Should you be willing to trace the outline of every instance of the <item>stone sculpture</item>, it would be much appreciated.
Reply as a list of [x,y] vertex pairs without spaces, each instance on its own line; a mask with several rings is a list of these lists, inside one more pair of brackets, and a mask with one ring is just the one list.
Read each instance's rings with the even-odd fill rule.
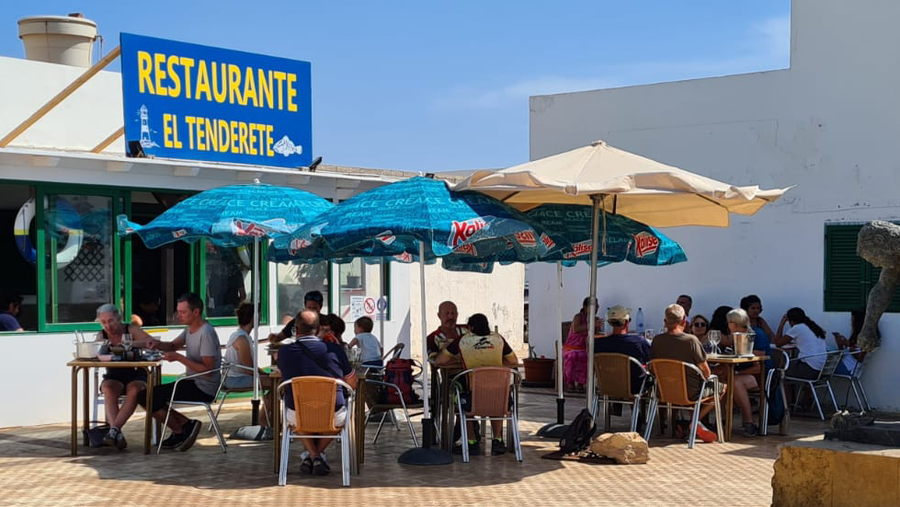
[[876,332],[878,322],[889,305],[894,294],[900,283],[900,226],[885,221],[872,221],[860,230],[857,242],[857,254],[873,265],[882,269],[878,282],[874,285],[869,294],[864,324],[858,338],[858,346],[865,351],[870,351],[880,346],[880,340]]

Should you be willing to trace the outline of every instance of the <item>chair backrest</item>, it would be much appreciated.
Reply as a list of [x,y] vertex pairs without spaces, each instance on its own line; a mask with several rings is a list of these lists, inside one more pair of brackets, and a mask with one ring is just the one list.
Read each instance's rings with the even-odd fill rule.
[[826,380],[831,378],[842,359],[844,351],[842,350],[835,350],[827,353],[825,362],[820,372],[819,379],[822,380]]
[[778,369],[785,370],[789,367],[790,362],[790,358],[788,352],[784,350],[776,348],[772,348],[770,354],[772,363],[774,368]]
[[616,398],[632,398],[631,373],[632,358],[628,355],[616,353],[595,353],[594,358],[595,377],[597,381],[598,395]]
[[[865,352],[861,350],[857,350],[850,352],[846,352],[853,356],[856,361],[853,371],[851,371],[851,377],[855,379],[860,379],[862,375],[864,367],[870,358],[877,348],[876,348],[868,352]],[[861,361],[860,356],[863,356]]]
[[396,345],[385,353],[383,357],[384,360],[391,359],[395,359],[400,357],[405,346],[405,344],[401,342],[396,344]]
[[482,367],[473,369],[468,373],[469,384],[472,395],[472,415],[486,417],[502,417],[509,414],[509,398],[512,375],[512,369],[505,367]]
[[659,401],[663,403],[670,403],[674,405],[690,406],[696,403],[689,398],[688,391],[686,373],[686,368],[692,367],[697,368],[692,364],[676,360],[666,359],[655,359],[648,363],[649,368],[655,379]]
[[328,377],[314,376],[293,377],[291,384],[296,416],[295,427],[297,433],[305,434],[314,433],[336,433],[340,431],[334,425],[335,402],[338,385],[335,379]]

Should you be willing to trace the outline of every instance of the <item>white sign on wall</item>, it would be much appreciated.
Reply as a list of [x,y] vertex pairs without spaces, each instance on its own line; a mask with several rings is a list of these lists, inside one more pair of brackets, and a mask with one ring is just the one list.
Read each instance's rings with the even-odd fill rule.
[[366,298],[365,296],[350,296],[350,320],[354,321],[361,317],[365,315],[364,310],[364,305]]

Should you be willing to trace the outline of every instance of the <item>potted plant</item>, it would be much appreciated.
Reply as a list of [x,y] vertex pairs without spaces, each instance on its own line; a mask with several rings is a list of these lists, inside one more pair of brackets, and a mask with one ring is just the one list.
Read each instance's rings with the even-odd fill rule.
[[523,360],[524,370],[524,381],[533,385],[553,385],[553,375],[555,360],[547,358],[543,356],[537,357],[533,346],[529,346],[529,357]]

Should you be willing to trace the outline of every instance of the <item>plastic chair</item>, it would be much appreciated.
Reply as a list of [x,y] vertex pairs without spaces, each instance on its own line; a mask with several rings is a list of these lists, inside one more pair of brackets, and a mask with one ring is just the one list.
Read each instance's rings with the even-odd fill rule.
[[[790,363],[790,358],[788,352],[777,348],[772,348],[771,354],[771,358],[773,365],[766,373],[766,378],[764,387],[764,391],[756,393],[748,393],[752,396],[762,397],[761,392],[765,394],[767,400],[771,398],[776,390],[780,390],[783,402],[786,404],[786,395],[784,383],[785,373]],[[760,404],[763,410],[762,419],[765,423],[760,428],[760,435],[765,436],[768,434],[768,425],[769,403],[761,400]],[[790,412],[785,405],[784,415],[779,426],[779,434],[786,435],[788,426],[790,421]]]
[[[648,373],[645,367],[635,358],[625,354],[613,353],[595,353],[594,360],[595,379],[597,383],[597,395],[594,399],[592,413],[596,421],[601,396],[605,418],[605,431],[609,432],[611,424],[610,404],[614,403],[632,406],[632,413],[630,431],[634,432],[637,427],[641,399],[646,390]],[[639,367],[643,374],[643,378],[637,394],[632,392],[631,380],[632,366]]]
[[[223,369],[224,373],[214,400],[219,398],[219,402],[215,414],[217,419],[227,397],[233,393],[238,393],[253,392],[253,385],[245,388],[227,389],[225,381],[229,372],[233,369],[241,369],[250,372],[251,376],[253,371],[252,367],[245,366],[240,364],[223,362]],[[206,431],[211,431],[213,427],[212,422]],[[260,386],[259,392],[262,393],[262,386]]]
[[[163,427],[163,433],[165,430],[173,407],[177,405],[184,406],[203,406],[206,410],[212,426],[216,434],[223,453],[227,453],[227,445],[220,427],[217,421],[216,415],[210,406],[214,402],[215,398],[209,402],[178,400],[175,399],[178,383],[187,380],[200,377],[218,370],[207,370],[207,371],[180,377],[176,380],[169,402]],[[228,369],[228,365],[223,365],[218,369],[220,376],[220,381],[219,390],[221,390],[222,384],[227,373]],[[163,440],[161,437],[157,449],[157,455],[161,451]]]
[[[680,361],[668,359],[657,359],[649,362],[648,367],[655,380],[655,386],[653,390],[649,410],[649,415],[644,435],[644,439],[649,442],[652,427],[660,403],[666,404],[671,408],[692,411],[691,425],[689,431],[688,448],[693,449],[695,441],[701,403],[714,402],[718,442],[724,442],[719,395],[720,391],[717,375],[711,375],[707,378],[703,378],[703,372],[695,365]],[[703,380],[696,400],[692,400],[688,393],[687,375],[685,370],[690,370],[696,373]],[[705,397],[701,396],[711,382],[714,388],[713,395]]]
[[825,419],[817,393],[817,389],[822,388],[827,388],[834,408],[839,410],[830,381],[833,375],[835,370],[840,363],[843,355],[844,350],[838,350],[820,354],[810,355],[796,358],[800,360],[813,357],[825,356],[825,362],[816,379],[806,379],[797,377],[785,376],[785,381],[800,384],[800,387],[795,398],[794,411],[798,409],[803,386],[809,386],[813,396],[820,419],[824,421]]
[[[339,440],[341,444],[342,478],[342,486],[350,486],[351,455],[355,454],[351,448],[350,433],[355,392],[347,383],[342,380],[319,376],[303,376],[284,381],[278,387],[281,400],[282,426],[281,458],[279,472],[278,485],[283,487],[286,483],[290,443],[295,438],[329,438]],[[336,392],[339,387],[345,390],[347,416],[343,427],[335,427],[334,422]],[[296,420],[288,421],[284,395],[284,387],[291,385],[296,417]]]
[[870,356],[871,352],[864,357],[862,361],[858,360],[859,355],[863,354],[862,350],[858,350],[844,353],[848,355],[855,356],[857,360],[853,369],[849,375],[833,373],[833,378],[841,378],[847,380],[848,386],[845,395],[844,409],[849,406],[849,396],[851,388],[857,402],[857,406],[862,410],[868,412],[872,410],[867,398],[866,393],[861,382],[861,377],[865,363]]
[[[469,463],[469,452],[466,443],[468,439],[467,426],[466,422],[470,420],[476,421],[480,418],[491,421],[496,420],[508,421],[508,429],[511,434],[517,462],[523,461],[518,425],[517,386],[521,378],[520,374],[517,370],[506,367],[479,367],[465,370],[456,375],[451,382],[456,391],[461,430],[463,462]],[[465,413],[462,401],[461,390],[461,380],[467,376],[471,395],[471,411]]]

